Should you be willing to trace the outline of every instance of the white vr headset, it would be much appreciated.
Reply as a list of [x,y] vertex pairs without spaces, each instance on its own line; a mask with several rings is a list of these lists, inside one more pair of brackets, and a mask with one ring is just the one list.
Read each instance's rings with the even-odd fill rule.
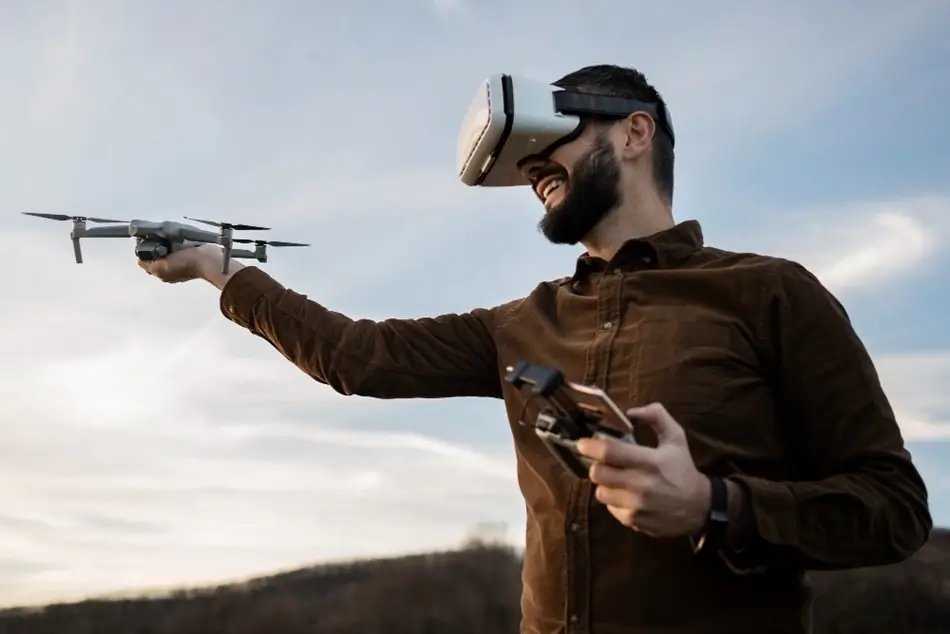
[[647,112],[654,119],[658,131],[667,135],[674,143],[674,132],[668,111],[662,104],[617,97],[577,92],[530,79],[498,73],[485,80],[479,88],[462,123],[457,142],[457,167],[460,180],[468,186],[518,186],[530,184],[517,168],[524,159],[534,156],[546,157],[558,147],[576,138],[584,129],[584,116],[622,119],[637,111]]

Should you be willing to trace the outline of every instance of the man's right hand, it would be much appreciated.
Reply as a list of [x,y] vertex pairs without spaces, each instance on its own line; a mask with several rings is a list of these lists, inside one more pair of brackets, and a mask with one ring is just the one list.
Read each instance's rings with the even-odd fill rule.
[[139,260],[138,265],[149,274],[167,283],[178,283],[198,279],[204,279],[222,290],[232,275],[244,267],[241,263],[231,260],[228,274],[222,274],[223,262],[223,252],[219,246],[212,244],[206,244],[201,246],[184,249],[161,259],[150,262]]

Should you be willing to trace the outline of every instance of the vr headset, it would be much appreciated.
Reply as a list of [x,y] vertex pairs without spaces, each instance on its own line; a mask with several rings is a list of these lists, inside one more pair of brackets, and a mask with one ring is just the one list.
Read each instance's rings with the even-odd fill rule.
[[571,91],[530,79],[497,73],[482,83],[468,109],[457,139],[457,168],[460,180],[467,186],[518,186],[530,184],[517,168],[524,159],[535,156],[546,157],[558,147],[577,138],[583,131],[587,117],[621,119],[641,110],[654,118],[658,131],[667,135],[675,143],[674,131],[668,111],[662,104],[617,97]]

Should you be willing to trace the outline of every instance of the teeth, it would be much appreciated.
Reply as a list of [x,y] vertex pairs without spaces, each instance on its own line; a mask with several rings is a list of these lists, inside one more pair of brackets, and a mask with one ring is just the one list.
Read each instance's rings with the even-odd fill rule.
[[542,197],[546,198],[558,187],[564,182],[560,179],[555,179],[550,182],[543,188],[542,193]]

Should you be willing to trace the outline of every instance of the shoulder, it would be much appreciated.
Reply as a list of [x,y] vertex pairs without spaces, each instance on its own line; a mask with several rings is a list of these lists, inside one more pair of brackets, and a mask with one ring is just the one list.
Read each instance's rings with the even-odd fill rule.
[[717,273],[710,276],[710,285],[724,302],[728,301],[745,315],[747,320],[763,340],[791,329],[801,333],[814,329],[849,327],[850,319],[843,305],[814,272],[798,261],[776,256],[751,252],[734,252],[705,246],[695,254],[690,264],[694,269]]
[[796,295],[832,298],[831,293],[813,272],[799,262],[781,257],[752,252],[737,252],[711,247],[704,247],[695,254],[691,263],[695,268],[706,269],[720,268],[735,274],[734,277],[744,278],[759,287],[764,294],[784,296],[789,293]]

